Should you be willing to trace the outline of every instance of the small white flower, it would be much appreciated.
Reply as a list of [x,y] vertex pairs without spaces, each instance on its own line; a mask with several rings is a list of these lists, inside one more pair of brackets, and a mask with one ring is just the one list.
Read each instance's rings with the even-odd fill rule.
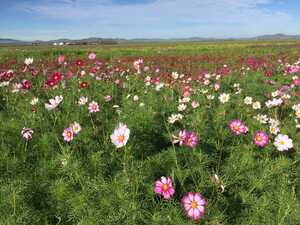
[[178,111],[183,111],[188,107],[184,104],[180,104],[178,107]]
[[219,97],[219,101],[223,104],[229,101],[230,97],[230,95],[226,93],[222,93]]
[[172,72],[172,78],[175,80],[177,80],[179,76],[180,75],[176,72]]
[[260,122],[260,123],[265,124],[268,122],[268,118],[267,115],[263,114],[264,115],[259,114],[256,116],[254,116],[254,120],[255,119]]
[[272,97],[274,98],[278,96],[279,95],[279,91],[278,90],[276,91],[271,93]]
[[133,98],[133,101],[138,101],[139,99],[139,98],[136,94]]
[[212,100],[216,97],[213,95],[208,95],[206,96],[208,100]]
[[88,97],[80,97],[79,101],[78,102],[79,105],[85,105],[88,101]]
[[246,98],[245,96],[244,103],[247,105],[252,105],[253,101],[252,102],[252,97],[247,96]]
[[160,91],[164,86],[164,83],[158,83],[160,84],[156,85],[155,89],[156,91]]
[[45,107],[47,111],[53,110],[54,109],[62,102],[63,98],[62,96],[55,96],[55,98],[53,99],[49,99],[49,103],[45,103]]
[[26,58],[24,61],[24,63],[28,66],[33,63],[33,58]]
[[293,148],[293,143],[292,139],[289,138],[288,135],[280,134],[278,135],[277,135],[275,139],[274,144],[278,151],[287,151],[292,148]]
[[168,118],[168,123],[173,124],[177,121],[183,120],[181,119],[183,118],[182,114],[173,114],[169,117]]
[[269,128],[271,134],[277,135],[280,131],[280,129],[276,126],[270,126],[270,130]]
[[252,106],[254,110],[255,109],[256,111],[256,109],[260,109],[261,107],[261,103],[259,101],[255,101],[257,102],[254,102]]
[[139,107],[144,107],[145,105],[145,103],[141,102],[139,105]]
[[30,104],[34,106],[35,105],[38,103],[39,99],[36,97],[34,97],[30,102]]

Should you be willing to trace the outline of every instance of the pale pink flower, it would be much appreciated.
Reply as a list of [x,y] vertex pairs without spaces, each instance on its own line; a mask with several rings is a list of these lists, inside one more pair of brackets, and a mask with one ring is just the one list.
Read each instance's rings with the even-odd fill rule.
[[65,56],[64,55],[60,55],[57,60],[58,60],[58,63],[61,64],[65,61]]
[[88,59],[91,60],[95,60],[96,58],[96,54],[92,52],[90,52],[88,56]]
[[63,136],[65,141],[68,142],[72,141],[74,137],[74,133],[72,129],[72,128],[69,127],[65,129],[62,135]]
[[110,135],[111,140],[114,145],[118,148],[125,146],[129,138],[130,132],[130,130],[126,127],[128,126],[122,123],[119,123],[115,129],[113,134]]
[[154,192],[157,194],[162,195],[164,199],[169,199],[174,195],[175,191],[173,187],[172,180],[172,178],[170,177],[166,177],[162,176],[161,179],[156,181],[155,184]]
[[76,122],[72,122],[74,123],[70,124],[70,126],[74,134],[77,135],[81,130],[82,129],[80,124]]
[[110,95],[106,95],[105,97],[104,95],[104,101],[106,102],[110,102],[112,98]]
[[33,133],[34,133],[32,129],[28,128],[26,128],[24,127],[21,132],[22,137],[27,140],[33,139],[32,138]]
[[205,200],[201,195],[201,194],[197,192],[198,193],[193,194],[192,192],[189,192],[185,194],[181,200],[182,207],[184,208],[186,214],[190,219],[194,220],[198,220],[202,218],[204,216],[205,210],[206,201]]
[[93,101],[90,103],[89,102],[89,106],[88,109],[90,113],[94,113],[99,111],[99,106],[97,102]]

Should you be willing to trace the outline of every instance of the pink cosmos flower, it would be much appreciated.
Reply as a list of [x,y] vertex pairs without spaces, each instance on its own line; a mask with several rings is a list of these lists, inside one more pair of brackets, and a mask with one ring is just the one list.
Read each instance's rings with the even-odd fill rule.
[[104,95],[104,101],[107,102],[111,101],[112,97],[110,95],[106,95],[105,97]]
[[162,195],[164,199],[169,199],[174,195],[175,191],[173,187],[172,180],[172,178],[170,177],[166,177],[162,176],[161,179],[156,181],[155,184],[154,192],[157,194]]
[[174,136],[172,137],[174,138],[173,143],[179,143],[180,146],[186,146],[191,148],[195,148],[198,142],[198,140],[197,136],[194,132],[190,132],[186,130],[182,130],[181,132],[180,130],[178,137]]
[[30,90],[32,86],[32,82],[28,80],[23,80],[21,84],[22,84],[22,89],[25,90]]
[[62,135],[63,136],[65,141],[68,142],[72,141],[74,137],[74,133],[71,127],[69,127],[65,129]]
[[92,52],[90,52],[88,56],[88,59],[91,60],[95,60],[96,58],[96,54]]
[[24,127],[21,132],[22,137],[27,140],[33,139],[32,138],[33,133],[34,133],[32,129],[28,128],[26,128]]
[[246,134],[248,132],[248,128],[246,127],[244,123],[243,123],[239,120],[238,119],[234,119],[229,122],[229,127],[233,134],[234,133],[236,135]]
[[58,60],[58,63],[61,64],[65,61],[65,56],[64,55],[60,55],[57,60]]
[[93,101],[90,103],[89,102],[89,106],[88,109],[90,113],[94,113],[99,111],[99,106],[97,102]]
[[194,194],[191,192],[189,192],[185,194],[181,200],[182,207],[184,208],[186,214],[190,219],[194,220],[198,220],[202,218],[204,216],[205,210],[206,201],[205,200],[201,195],[201,194],[197,192]]
[[293,84],[298,86],[299,84],[300,86],[300,79],[295,79],[294,81],[293,79]]
[[119,123],[115,129],[114,132],[110,137],[112,142],[117,148],[121,148],[121,147],[125,146],[129,138],[130,132],[130,130],[126,127],[128,126],[122,123]]
[[264,147],[268,144],[269,140],[269,138],[266,132],[262,131],[257,131],[254,136],[253,140],[255,145],[259,147]]

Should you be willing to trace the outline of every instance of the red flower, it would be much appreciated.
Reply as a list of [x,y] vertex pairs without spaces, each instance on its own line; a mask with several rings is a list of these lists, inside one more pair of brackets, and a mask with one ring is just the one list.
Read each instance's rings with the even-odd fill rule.
[[28,80],[23,80],[22,83],[22,89],[26,90],[30,90],[32,86],[32,82]]
[[83,67],[84,65],[84,64],[83,60],[79,59],[77,60],[76,61],[76,65],[79,67]]
[[54,72],[56,73],[53,73],[51,79],[55,81],[60,81],[62,79],[62,75],[58,72]]
[[268,70],[264,72],[264,76],[267,77],[271,77],[272,75],[272,71]]
[[83,88],[87,88],[88,87],[88,83],[86,82],[80,82],[79,87],[83,89]]
[[57,85],[57,81],[53,80],[54,79],[50,79],[46,81],[46,85],[51,87],[55,87],[53,86]]

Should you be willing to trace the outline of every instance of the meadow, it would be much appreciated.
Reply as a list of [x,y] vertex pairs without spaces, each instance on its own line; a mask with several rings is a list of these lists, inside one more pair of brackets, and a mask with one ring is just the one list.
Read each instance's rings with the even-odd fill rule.
[[104,46],[0,46],[0,224],[11,225],[97,225],[121,224],[134,225],[182,225],[202,224],[223,225],[296,225],[300,223],[300,43],[296,41],[238,42],[229,41],[214,43],[157,43]]

